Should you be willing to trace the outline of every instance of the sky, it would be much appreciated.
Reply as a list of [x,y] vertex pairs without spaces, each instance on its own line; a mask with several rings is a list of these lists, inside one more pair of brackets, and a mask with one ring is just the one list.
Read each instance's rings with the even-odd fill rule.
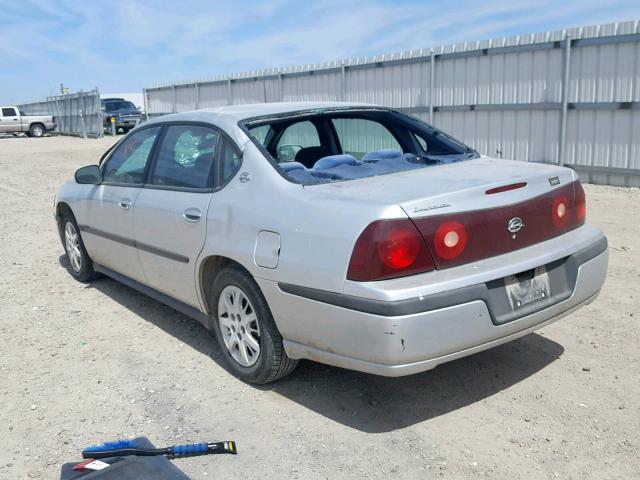
[[179,1],[123,0],[106,1],[0,0],[0,105],[37,100],[58,92],[61,82],[73,91],[99,88],[101,92],[141,92],[143,87],[165,82],[292,65],[315,63],[355,56],[365,56],[470,41],[604,23],[640,19],[640,0],[486,0],[482,1],[452,0],[447,2],[403,0],[185,0]]

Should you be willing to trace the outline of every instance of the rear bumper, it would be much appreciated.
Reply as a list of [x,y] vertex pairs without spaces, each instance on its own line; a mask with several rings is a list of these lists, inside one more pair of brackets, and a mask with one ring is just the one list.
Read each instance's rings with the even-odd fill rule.
[[286,353],[293,358],[305,358],[341,367],[387,376],[402,376],[429,370],[442,363],[493,347],[525,335],[554,321],[590,302],[597,296],[605,280],[608,263],[608,252],[605,236],[600,236],[597,240],[573,254],[549,264],[558,270],[556,280],[552,280],[552,296],[545,302],[526,307],[514,313],[505,309],[500,296],[502,292],[499,279],[425,296],[392,301],[377,300],[284,285],[269,281],[258,280],[283,336]]

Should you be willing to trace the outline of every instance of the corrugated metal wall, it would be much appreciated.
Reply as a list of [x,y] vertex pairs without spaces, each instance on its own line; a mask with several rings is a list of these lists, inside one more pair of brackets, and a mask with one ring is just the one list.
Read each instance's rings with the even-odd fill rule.
[[52,115],[51,107],[48,101],[41,101],[39,102],[34,102],[26,104],[17,105],[20,111],[27,115]]
[[338,62],[259,71],[145,88],[148,113],[152,115],[233,104],[279,101],[352,101],[374,103],[403,110],[432,123],[486,154],[529,161],[569,164],[581,172],[582,177],[598,183],[640,186],[640,22],[634,21],[458,44],[373,57],[353,58]]
[[19,109],[28,115],[52,115],[56,117],[56,132],[60,134],[86,137],[101,137],[103,133],[103,116],[101,106],[101,99],[98,89],[87,92],[80,92],[49,97],[44,101],[29,103],[18,105]]

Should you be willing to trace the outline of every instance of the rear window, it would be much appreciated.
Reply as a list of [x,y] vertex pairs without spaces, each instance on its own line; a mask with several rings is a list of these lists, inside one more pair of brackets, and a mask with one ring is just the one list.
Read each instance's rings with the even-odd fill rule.
[[296,183],[313,184],[348,180],[388,174],[466,160],[480,156],[474,150],[439,130],[415,118],[394,111],[372,110],[349,110],[316,112],[307,114],[303,112],[289,117],[250,120],[244,125],[255,143],[259,145],[284,176]]
[[349,154],[360,160],[364,156],[371,151],[393,149],[397,151],[402,151],[402,148],[394,136],[384,125],[377,121],[364,119],[352,118],[347,119],[341,118],[336,119],[331,119],[344,154]]

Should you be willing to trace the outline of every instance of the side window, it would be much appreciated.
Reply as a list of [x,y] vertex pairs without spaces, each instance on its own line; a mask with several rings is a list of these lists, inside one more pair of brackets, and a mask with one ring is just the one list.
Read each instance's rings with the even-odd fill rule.
[[271,129],[271,125],[264,125],[256,127],[250,129],[250,133],[258,142],[264,146],[266,145],[266,141],[269,133]]
[[163,139],[148,183],[154,185],[187,188],[211,188],[213,184],[213,171],[212,167],[214,162],[218,134],[214,129],[196,125],[174,125],[168,127]]
[[17,113],[15,109],[13,108],[2,108],[2,116],[7,117],[12,117],[17,116]]
[[343,153],[350,154],[359,159],[361,159],[366,153],[379,150],[392,149],[397,150],[402,153],[403,150],[391,132],[379,122],[365,119],[353,118],[340,118],[332,120],[342,148]]
[[112,154],[106,162],[103,168],[103,181],[110,183],[131,184],[140,184],[144,183],[144,175],[148,160],[155,141],[160,131],[161,127],[158,126],[141,130],[128,137]]
[[226,138],[222,138],[220,145],[221,145],[221,152],[220,157],[221,167],[221,176],[220,183],[221,185],[225,183],[236,173],[240,166],[241,160],[239,155],[236,150]]
[[410,132],[418,145],[422,151],[422,153],[426,153],[428,151],[428,147],[426,139],[422,136],[414,132]]
[[276,146],[276,155],[279,162],[293,161],[298,151],[304,148],[321,145],[317,129],[313,123],[309,121],[301,121],[293,124],[287,127],[282,134]]

